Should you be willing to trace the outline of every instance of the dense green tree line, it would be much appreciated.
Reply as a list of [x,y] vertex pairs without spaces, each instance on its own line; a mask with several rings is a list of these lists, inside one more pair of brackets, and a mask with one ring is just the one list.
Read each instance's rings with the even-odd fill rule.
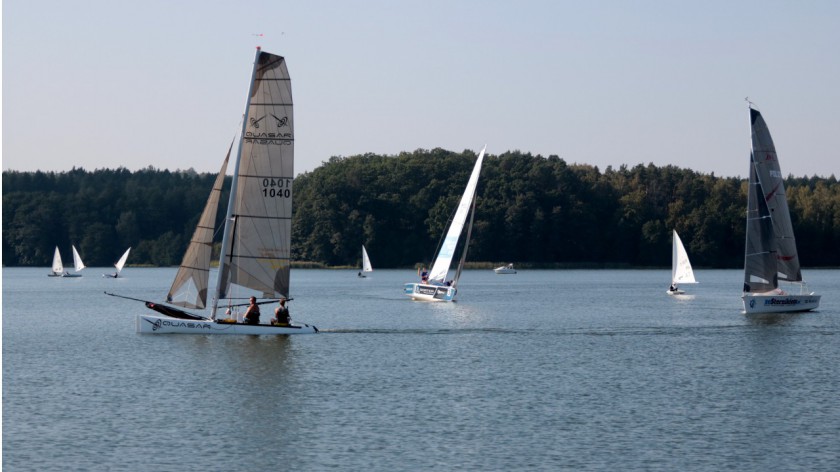
[[[542,264],[670,266],[671,229],[678,230],[696,267],[740,267],[743,261],[746,182],[742,179],[717,177],[671,166],[642,165],[603,170],[587,165],[571,165],[556,156],[544,157],[518,152],[487,156],[481,175],[469,260]],[[215,176],[191,172],[173,172],[149,168],[133,173],[123,169],[87,172],[78,168],[66,173],[3,172],[3,265],[49,265],[56,244],[69,256],[69,244],[76,244],[89,265],[110,265],[127,246],[134,246],[130,264],[178,265]],[[477,155],[471,151],[457,153],[435,148],[388,156],[370,154],[332,159],[313,171],[299,175],[294,183],[293,259],[333,265],[360,265],[360,245],[366,244],[376,267],[404,267],[430,260],[467,181]],[[786,187],[803,266],[840,266],[840,186],[833,177],[787,178]]]

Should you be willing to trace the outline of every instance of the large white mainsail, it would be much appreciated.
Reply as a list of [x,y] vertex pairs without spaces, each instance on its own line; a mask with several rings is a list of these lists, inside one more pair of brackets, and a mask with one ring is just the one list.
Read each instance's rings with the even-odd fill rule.
[[481,151],[477,159],[448,231],[435,260],[430,270],[428,277],[429,282],[444,283],[447,277],[459,238],[461,234],[474,199],[486,146]]
[[230,155],[233,145],[233,141],[230,147],[215,181],[209,196],[175,278],[167,296],[167,302],[179,306],[203,309],[206,305],[210,265],[211,260],[216,217]]
[[[756,313],[802,311],[818,308],[820,296],[813,293],[805,293],[797,249],[783,182],[783,177],[773,141],[768,128],[760,112],[750,107],[751,148],[746,231],[744,282],[742,299],[746,313]],[[800,294],[792,295],[780,290],[779,280],[800,284]]]
[[131,247],[129,247],[117,262],[116,264],[115,262],[116,273],[119,274],[125,265],[131,249]]
[[673,233],[672,256],[672,285],[687,283],[696,283],[692,267],[689,260],[687,253],[681,240],[676,231],[674,229]]
[[372,272],[373,270],[369,257],[364,245],[362,245],[362,268],[363,272]]
[[52,264],[52,270],[53,274],[61,275],[64,271],[63,262],[62,263],[60,252],[58,247],[55,248],[54,256]]
[[77,272],[80,271],[86,267],[82,261],[82,260],[75,246],[72,246],[72,250],[74,262],[75,271]]
[[219,301],[232,297],[231,292],[237,287],[260,292],[263,298],[289,297],[289,289],[292,200],[292,185],[294,174],[294,129],[291,84],[284,57],[263,52],[258,48],[248,97],[227,212],[219,268],[220,273],[213,304],[213,318],[216,313]]

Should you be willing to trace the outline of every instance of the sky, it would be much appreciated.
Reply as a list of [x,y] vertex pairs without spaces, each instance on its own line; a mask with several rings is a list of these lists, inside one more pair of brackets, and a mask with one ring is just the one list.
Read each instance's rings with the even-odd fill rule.
[[2,5],[2,170],[138,169],[147,168],[216,172],[241,122],[256,47],[286,57],[295,101],[295,173],[311,171],[332,157],[370,153],[392,155],[419,149],[478,150],[485,144],[490,155],[516,150],[546,157],[555,154],[569,163],[599,166],[673,165],[719,176],[746,177],[749,155],[748,97],[762,113],[773,136],[785,175],[840,177],[840,150],[828,139],[840,130],[840,1],[828,0],[591,1],[533,0],[508,1],[480,0],[141,0],[3,0]]

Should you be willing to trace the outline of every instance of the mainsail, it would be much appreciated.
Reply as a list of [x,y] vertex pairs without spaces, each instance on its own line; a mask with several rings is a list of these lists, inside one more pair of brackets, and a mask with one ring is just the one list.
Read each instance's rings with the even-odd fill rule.
[[74,262],[75,271],[80,271],[86,267],[82,261],[82,260],[78,252],[75,247],[76,246],[72,246],[72,250]]
[[362,266],[363,272],[372,272],[373,270],[369,257],[363,244],[362,246],[362,256],[363,261]]
[[687,254],[683,244],[676,231],[674,229],[673,234],[672,257],[672,284],[689,283],[696,283],[693,271]]
[[800,282],[802,278],[795,240],[783,183],[783,178],[773,142],[766,124],[759,111],[750,108],[752,150],[749,182],[746,235],[744,292],[764,292],[778,288],[779,279],[792,282]]
[[211,259],[216,216],[230,154],[233,146],[233,141],[225,159],[217,176],[210,194],[175,278],[167,296],[167,302],[183,307],[203,309],[206,305],[210,265]]
[[294,175],[294,142],[293,109],[290,79],[284,58],[257,49],[256,57],[235,167],[220,259],[220,274],[216,300],[228,299],[233,285],[261,292],[264,298],[288,297],[289,289],[292,200],[292,183]]
[[486,146],[481,151],[477,159],[448,231],[430,271],[428,278],[430,282],[444,283],[447,276],[456,247],[474,199]]
[[116,270],[118,274],[123,268],[126,262],[130,252],[131,248],[129,247],[126,251],[121,257],[115,265]]
[[60,254],[59,248],[56,247],[52,264],[52,271],[56,274],[60,274],[64,272],[64,269]]

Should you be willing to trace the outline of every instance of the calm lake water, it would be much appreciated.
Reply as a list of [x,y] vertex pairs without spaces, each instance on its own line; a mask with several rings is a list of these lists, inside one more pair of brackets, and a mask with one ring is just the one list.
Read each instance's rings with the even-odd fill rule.
[[824,295],[819,312],[751,320],[741,313],[741,271],[696,270],[700,284],[684,286],[691,296],[678,299],[665,295],[671,270],[595,270],[523,271],[515,275],[496,275],[491,271],[465,271],[456,304],[414,303],[402,295],[402,283],[416,279],[412,270],[379,270],[363,280],[354,271],[292,270],[292,318],[323,330],[317,335],[282,337],[135,334],[135,316],[146,311],[142,304],[104,295],[104,290],[159,302],[168,289],[176,269],[126,268],[123,279],[101,279],[106,269],[88,268],[80,279],[47,278],[48,268],[2,269],[3,413],[3,467],[15,471],[84,470],[134,471],[191,470],[642,470],[835,471],[840,463],[840,270],[805,270],[811,288]]

